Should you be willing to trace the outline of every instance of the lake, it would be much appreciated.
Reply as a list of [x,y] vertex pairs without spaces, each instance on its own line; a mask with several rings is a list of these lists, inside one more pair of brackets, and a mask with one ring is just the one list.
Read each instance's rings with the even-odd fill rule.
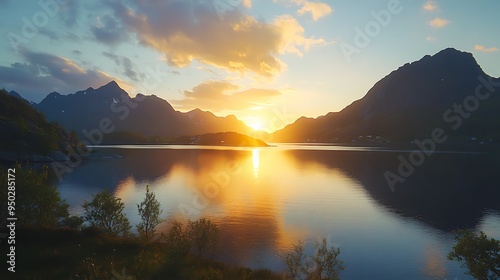
[[[390,188],[384,176],[385,171],[397,172],[401,156],[408,158],[409,152],[370,148],[312,145],[277,144],[277,146],[257,149],[247,148],[184,146],[119,146],[94,148],[120,154],[123,158],[86,161],[56,184],[62,196],[70,205],[72,214],[82,214],[82,203],[91,199],[91,195],[104,190],[110,190],[125,203],[127,215],[133,225],[139,222],[136,205],[143,200],[147,184],[154,191],[162,206],[164,218],[182,220],[206,217],[218,224],[220,229],[220,248],[214,257],[227,263],[282,271],[286,268],[277,253],[291,249],[291,244],[301,240],[305,241],[307,252],[312,252],[314,241],[325,237],[329,244],[341,248],[340,258],[344,261],[345,269],[341,275],[343,279],[469,279],[458,263],[448,261],[446,257],[454,244],[453,231],[464,228],[484,231],[489,237],[500,239],[500,188],[498,172],[499,155],[474,153],[434,153],[403,182]],[[160,231],[168,230],[168,222],[161,225]]]

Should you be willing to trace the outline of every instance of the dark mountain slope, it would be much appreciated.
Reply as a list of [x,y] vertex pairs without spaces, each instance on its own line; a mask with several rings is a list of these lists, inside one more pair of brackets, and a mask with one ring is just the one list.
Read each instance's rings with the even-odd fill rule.
[[78,140],[75,135],[71,135],[58,125],[47,122],[45,117],[26,102],[21,99],[10,95],[5,90],[0,90],[0,150],[9,153],[16,153],[17,155],[26,154],[32,154],[47,155],[56,152],[65,151],[68,145],[76,147]]
[[[394,71],[375,84],[362,99],[356,101],[338,113],[330,113],[316,119],[301,118],[292,124],[274,134],[274,140],[288,142],[320,141],[331,142],[350,142],[362,136],[375,136],[395,142],[405,142],[429,135],[435,127],[451,127],[456,123],[445,119],[443,115],[456,104],[461,104],[470,96],[474,96],[476,88],[481,84],[479,77],[487,81],[492,78],[484,73],[471,54],[449,48],[442,51],[433,56],[425,56],[421,60],[405,65]],[[487,100],[481,101],[478,110],[473,113],[470,118],[466,119],[459,129],[450,131],[450,136],[457,141],[470,138],[481,138],[485,140],[498,140],[500,133],[500,113],[497,109],[500,105],[498,94],[493,94]],[[454,112],[449,117],[456,116]],[[496,79],[497,84],[500,79]]]

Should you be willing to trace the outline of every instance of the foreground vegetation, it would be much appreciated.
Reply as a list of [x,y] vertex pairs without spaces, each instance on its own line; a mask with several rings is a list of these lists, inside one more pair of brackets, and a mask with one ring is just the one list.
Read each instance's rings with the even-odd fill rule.
[[81,230],[66,228],[26,227],[18,232],[18,259],[16,275],[17,279],[281,279],[281,275],[265,270],[256,270],[228,265],[208,259],[201,258],[195,254],[185,254],[185,251],[176,244],[168,243],[166,239],[146,243],[138,238],[126,237],[113,237],[95,228],[86,228]]

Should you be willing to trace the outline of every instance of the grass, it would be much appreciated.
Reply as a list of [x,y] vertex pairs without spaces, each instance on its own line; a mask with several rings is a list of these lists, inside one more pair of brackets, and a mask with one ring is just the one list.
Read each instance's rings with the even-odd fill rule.
[[[22,229],[18,229],[16,235],[16,279],[196,279],[283,279],[281,275],[267,270],[252,270],[248,268],[233,266],[210,260],[202,259],[191,254],[184,256],[177,255],[166,243],[160,242],[145,243],[138,238],[111,237],[104,234],[99,230],[91,228],[80,230],[65,228],[50,228],[28,227]],[[0,279],[11,279],[6,277],[0,275]],[[2,273],[7,273],[4,269]]]

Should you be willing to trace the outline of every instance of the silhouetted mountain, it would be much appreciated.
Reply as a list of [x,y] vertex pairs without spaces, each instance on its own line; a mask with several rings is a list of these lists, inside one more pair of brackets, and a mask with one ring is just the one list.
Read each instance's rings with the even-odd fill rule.
[[234,115],[230,115],[225,117],[217,117],[212,113],[208,111],[203,111],[197,108],[188,112],[184,113],[194,124],[194,130],[197,131],[197,134],[202,134],[218,132],[238,132],[244,134],[249,134],[253,132],[253,129],[247,126],[241,121],[237,119]]
[[[78,140],[75,135],[68,134],[63,128],[56,124],[49,123],[43,115],[35,110],[27,101],[11,93],[10,94],[3,90],[0,90],[0,151],[0,159],[16,161],[17,160],[51,160],[42,156],[50,155],[54,159],[65,159],[64,155],[61,151],[66,152],[66,146],[76,147]],[[39,155],[34,158],[33,155]]]
[[182,136],[231,131],[245,134],[251,132],[250,128],[233,116],[223,117],[218,117],[209,112],[204,112],[198,109],[185,113],[177,111],[166,101],[154,95],[148,96],[140,94],[132,98],[114,81],[97,89],[90,88],[68,95],[62,95],[56,92],[50,93],[36,108],[45,114],[49,120],[58,122],[67,129],[74,130],[81,136],[92,135],[92,139],[99,140],[99,134],[96,129],[102,130],[105,139],[108,134],[117,135],[113,133],[120,133],[120,138],[132,134],[134,139],[157,137],[166,138],[176,138]]
[[20,94],[15,91],[11,91],[7,93],[9,94],[8,95],[15,97],[19,99],[25,100],[24,99]]
[[[388,75],[374,85],[363,98],[354,102],[341,111],[316,118],[300,118],[296,122],[273,134],[274,141],[291,142],[358,142],[364,139],[378,144],[390,142],[408,142],[418,138],[429,137],[435,128],[443,128],[453,142],[481,141],[488,142],[499,142],[500,136],[500,96],[492,92],[489,97],[482,98],[495,88],[500,89],[500,79],[494,79],[484,73],[471,54],[448,48],[432,56],[427,55],[418,61],[406,64]],[[476,97],[476,89],[482,85],[480,96]],[[454,104],[464,107],[462,112]]]
[[185,136],[175,139],[171,144],[196,145],[202,145],[223,146],[246,147],[266,147],[270,146],[263,141],[249,136],[233,132],[223,132],[219,133],[209,133],[201,135],[191,136]]

